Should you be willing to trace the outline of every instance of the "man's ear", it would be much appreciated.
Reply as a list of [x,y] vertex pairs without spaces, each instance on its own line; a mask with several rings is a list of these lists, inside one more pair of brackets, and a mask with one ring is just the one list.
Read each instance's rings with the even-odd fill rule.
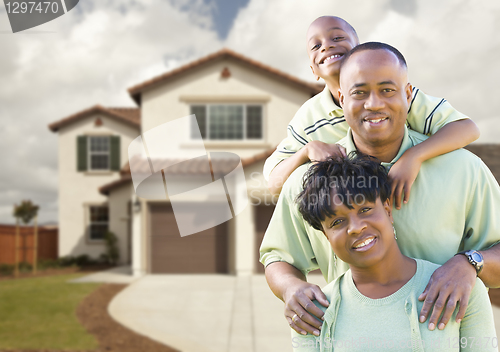
[[410,105],[412,97],[413,88],[411,84],[412,83],[408,83],[405,89],[408,105]]
[[344,96],[341,89],[339,87],[338,93],[338,97],[339,103],[341,108],[343,108],[344,102]]
[[310,67],[312,72],[317,82],[318,80],[319,82],[320,77],[319,76],[315,74],[314,69],[311,65]]

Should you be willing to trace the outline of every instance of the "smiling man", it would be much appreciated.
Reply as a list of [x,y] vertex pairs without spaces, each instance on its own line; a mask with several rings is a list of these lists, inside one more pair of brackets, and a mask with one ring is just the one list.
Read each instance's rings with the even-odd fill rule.
[[[456,317],[457,321],[463,318],[477,274],[488,287],[500,287],[500,223],[496,212],[500,207],[500,189],[492,174],[481,160],[468,151],[461,149],[424,161],[412,189],[412,201],[402,208],[393,210],[399,246],[404,255],[425,260],[442,265],[432,276],[421,298],[425,300],[420,316],[427,316],[434,304],[428,327],[443,329],[459,302],[460,309]],[[366,43],[358,46],[345,56],[340,73],[340,88],[339,100],[350,128],[346,137],[339,142],[348,152],[357,151],[379,158],[385,168],[390,169],[406,150],[429,138],[406,127],[405,118],[411,98],[411,86],[408,82],[406,63],[402,55],[393,47],[380,43]],[[314,298],[326,307],[329,303],[318,286],[307,283],[306,275],[319,267],[329,283],[347,270],[348,266],[334,255],[324,235],[307,224],[298,211],[296,198],[302,189],[302,178],[310,164],[305,164],[295,170],[285,184],[261,246],[261,262],[265,265],[268,284],[277,297],[285,301],[285,314],[291,327],[303,333],[312,326],[320,329],[323,312],[311,302]]]

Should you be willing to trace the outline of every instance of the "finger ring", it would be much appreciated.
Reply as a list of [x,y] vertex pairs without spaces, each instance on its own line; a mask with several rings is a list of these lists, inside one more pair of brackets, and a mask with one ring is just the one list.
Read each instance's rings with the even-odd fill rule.
[[292,317],[292,321],[295,322],[296,320],[297,317],[298,319],[298,315],[296,314]]

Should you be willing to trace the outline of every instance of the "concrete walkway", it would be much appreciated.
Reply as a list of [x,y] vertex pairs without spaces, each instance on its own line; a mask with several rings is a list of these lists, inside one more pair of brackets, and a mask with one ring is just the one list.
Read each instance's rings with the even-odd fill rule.
[[130,266],[120,266],[107,270],[83,276],[79,278],[67,281],[73,283],[82,283],[97,282],[108,283],[125,284],[129,284],[137,280],[138,278],[132,276],[132,274]]
[[[290,330],[283,316],[283,303],[272,294],[263,275],[240,277],[225,275],[150,275],[137,279],[132,278],[125,267],[86,276],[72,282],[95,282],[124,283],[128,280],[131,284],[114,298],[107,309],[115,320],[132,330],[183,352],[260,352],[291,351]],[[325,285],[322,275],[310,275],[308,279],[321,287]],[[500,308],[492,307],[497,325],[497,336],[500,336]]]

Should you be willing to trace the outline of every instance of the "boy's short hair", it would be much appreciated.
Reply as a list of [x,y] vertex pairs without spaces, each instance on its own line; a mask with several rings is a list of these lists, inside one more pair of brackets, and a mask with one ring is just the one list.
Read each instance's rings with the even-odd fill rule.
[[367,43],[360,44],[356,46],[347,53],[342,59],[340,66],[340,70],[347,63],[351,56],[358,52],[369,50],[385,50],[390,52],[394,54],[397,58],[399,62],[402,67],[407,68],[407,64],[405,59],[401,52],[394,47],[388,44],[379,42],[365,42]]
[[[321,223],[329,216],[335,215],[332,209],[332,201],[339,200],[350,209],[354,209],[353,204],[368,201],[374,203],[378,197],[384,203],[391,195],[391,187],[386,170],[376,158],[352,151],[347,158],[332,158],[312,165],[304,176],[302,192],[297,197],[299,211],[305,220],[314,228],[321,231],[323,230]],[[334,200],[332,193],[336,196]]]

